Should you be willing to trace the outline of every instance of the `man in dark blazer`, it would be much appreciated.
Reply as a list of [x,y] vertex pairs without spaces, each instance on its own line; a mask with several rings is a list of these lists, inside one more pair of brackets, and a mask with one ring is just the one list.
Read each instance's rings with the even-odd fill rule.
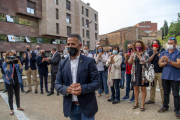
[[35,54],[32,50],[31,52],[31,45],[27,44],[29,45],[26,45],[26,51],[28,51],[23,54],[23,58],[22,65],[25,61],[25,69],[28,81],[28,91],[25,92],[28,93],[32,91],[31,80],[31,74],[33,77],[33,79],[35,87],[35,91],[36,95],[38,93],[37,89],[38,89],[37,79],[36,72],[37,68],[36,67],[36,52]]
[[[51,65],[51,86],[50,93],[46,96],[49,96],[53,94],[54,94],[54,90],[55,86],[56,75],[58,71],[58,66],[61,59],[60,53],[57,51],[56,52],[56,47],[53,46],[51,49],[51,52],[53,55],[51,59],[49,58],[43,58],[43,61],[46,61],[50,63]],[[60,95],[59,91],[58,93],[57,91],[57,96]]]
[[96,112],[98,111],[98,108],[96,99],[95,92],[101,85],[99,76],[95,61],[93,58],[90,58],[80,54],[80,50],[82,46],[81,39],[80,35],[74,34],[73,34],[68,37],[67,43],[68,47],[68,51],[70,56],[65,58],[64,60],[60,62],[58,69],[58,73],[56,77],[56,80],[55,87],[57,91],[63,94],[63,106],[64,116],[66,117],[70,117],[71,120],[94,120]]

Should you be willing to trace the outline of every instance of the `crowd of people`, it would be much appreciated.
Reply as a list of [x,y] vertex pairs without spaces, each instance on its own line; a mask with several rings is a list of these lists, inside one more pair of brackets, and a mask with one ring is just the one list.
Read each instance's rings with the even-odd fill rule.
[[[140,107],[140,111],[145,111],[145,104],[154,104],[155,100],[157,81],[160,89],[162,106],[158,111],[160,113],[168,111],[169,105],[169,96],[171,89],[174,97],[174,110],[176,118],[180,118],[179,110],[180,108],[179,92],[180,74],[180,51],[176,48],[177,42],[176,38],[170,37],[167,44],[167,50],[161,45],[160,41],[156,39],[152,41],[151,48],[148,48],[142,40],[138,40],[133,43],[128,43],[127,48],[127,53],[117,46],[111,46],[108,51],[105,51],[98,41],[96,44],[96,49],[91,52],[90,54],[88,46],[84,45],[81,52],[82,43],[81,38],[78,34],[73,34],[68,37],[67,44],[64,51],[59,53],[54,46],[51,49],[52,57],[50,58],[44,54],[46,52],[37,45],[35,51],[32,51],[31,46],[28,44],[22,59],[16,56],[16,51],[14,50],[3,53],[3,59],[1,59],[0,65],[5,88],[4,92],[8,91],[9,103],[11,111],[10,115],[14,115],[12,98],[14,90],[16,98],[17,109],[23,111],[24,109],[20,107],[20,97],[19,92],[21,87],[21,92],[25,92],[24,90],[22,76],[23,64],[24,62],[28,83],[28,89],[26,93],[32,92],[31,81],[31,75],[33,76],[33,80],[35,87],[35,93],[38,94],[38,88],[36,71],[38,70],[40,81],[40,90],[43,95],[43,79],[44,81],[47,96],[54,94],[54,89],[57,89],[57,95],[63,94],[64,104],[64,113],[65,117],[70,117],[71,120],[79,119],[86,120],[94,120],[95,115],[98,110],[97,103],[95,95],[95,91],[98,90],[97,99],[102,96],[103,91],[104,92],[108,102],[112,102],[112,104],[116,104],[120,103],[120,100],[129,100],[129,102],[134,102],[132,109],[135,109],[139,107],[139,94],[141,93],[142,100]],[[147,72],[151,64],[154,66],[153,82],[150,82],[147,76]],[[51,87],[49,92],[47,83],[48,71],[48,67],[51,63]],[[145,102],[147,94],[146,88],[150,85],[150,99]],[[125,86],[126,91],[125,95],[120,99],[120,89],[124,89]],[[9,58],[14,57],[18,62],[15,64],[11,64]],[[131,87],[132,85],[132,98],[130,95]],[[111,91],[111,97],[110,95],[109,88]]]

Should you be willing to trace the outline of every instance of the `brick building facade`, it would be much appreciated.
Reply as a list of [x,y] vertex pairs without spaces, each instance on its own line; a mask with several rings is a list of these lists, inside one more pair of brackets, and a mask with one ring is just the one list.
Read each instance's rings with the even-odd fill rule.
[[136,26],[140,28],[146,32],[147,33],[149,33],[151,31],[157,31],[157,23],[151,23],[151,21],[144,21],[140,23],[139,23],[133,26]]

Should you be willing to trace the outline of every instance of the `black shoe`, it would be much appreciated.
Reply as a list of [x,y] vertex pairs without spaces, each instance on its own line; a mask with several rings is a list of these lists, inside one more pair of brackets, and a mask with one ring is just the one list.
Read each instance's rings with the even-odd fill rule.
[[132,85],[130,90],[133,90],[133,86]]
[[119,88],[123,87],[121,86],[121,84]]
[[169,110],[165,108],[161,108],[161,109],[157,111],[160,113],[161,113]]
[[21,89],[21,92],[24,93],[25,92],[24,89]]
[[35,90],[35,94],[39,93],[37,92],[39,91]]
[[24,93],[28,93],[32,91],[30,90],[29,90]]
[[7,91],[8,90],[4,90],[3,93],[6,93]]
[[124,89],[124,86],[122,86],[121,89]]
[[120,103],[120,101],[119,100],[115,100],[111,103],[114,104]]
[[43,91],[41,91],[41,94],[43,94]]
[[50,93],[47,89],[46,92],[46,93]]
[[176,111],[175,114],[176,118],[179,119],[180,119],[180,115],[178,111]]
[[55,93],[53,92],[49,92],[51,93],[47,94],[47,96],[53,95]]
[[57,92],[57,96],[61,95],[59,94],[61,93]]
[[115,101],[113,100],[115,99],[111,98],[107,100],[108,102]]

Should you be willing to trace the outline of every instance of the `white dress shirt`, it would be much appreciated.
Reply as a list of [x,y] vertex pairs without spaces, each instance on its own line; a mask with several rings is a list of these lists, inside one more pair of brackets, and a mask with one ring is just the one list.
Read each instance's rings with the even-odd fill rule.
[[[79,60],[80,54],[73,60],[70,59],[70,64],[71,70],[72,79],[73,83],[76,83],[77,76],[77,72]],[[72,95],[72,101],[78,101],[78,99],[76,95]],[[70,56],[68,57],[70,58]]]
[[93,58],[92,54],[88,53],[89,54],[82,53],[82,55],[86,55],[85,56]]

